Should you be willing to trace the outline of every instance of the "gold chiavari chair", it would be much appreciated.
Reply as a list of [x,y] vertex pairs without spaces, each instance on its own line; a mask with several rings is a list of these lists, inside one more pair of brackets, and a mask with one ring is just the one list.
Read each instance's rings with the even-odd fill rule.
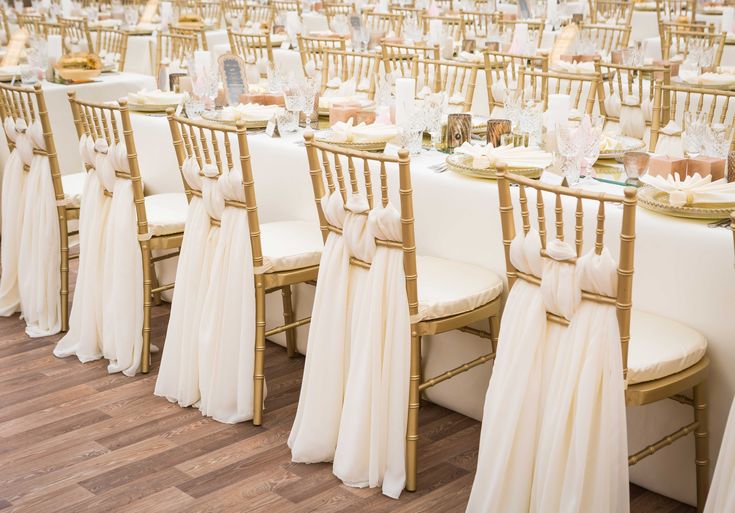
[[380,55],[373,53],[361,53],[352,51],[332,50],[326,49],[324,53],[320,95],[324,95],[327,91],[338,89],[332,84],[336,77],[341,84],[349,80],[354,80],[357,93],[364,94],[368,99],[373,99],[375,93],[376,81],[380,71]]
[[[598,60],[595,64],[595,69],[603,78],[598,85],[598,97],[603,100],[600,104],[601,114],[607,122],[619,123],[620,119],[619,105],[617,111],[613,111],[607,108],[606,99],[615,98],[620,102],[633,96],[639,105],[648,105],[652,108],[654,101],[654,77],[661,76],[669,72],[664,66],[629,66],[621,64],[604,63]],[[643,115],[647,126],[651,126],[652,116]]]
[[548,56],[531,56],[494,51],[486,49],[482,52],[484,56],[484,64],[490,115],[496,108],[504,108],[506,92],[520,87],[520,69],[527,66],[544,71],[548,71]]
[[[305,138],[314,194],[323,236],[326,241],[329,232],[342,232],[339,228],[329,224],[322,209],[321,200],[327,193],[339,192],[345,201],[350,194],[363,194],[367,199],[370,209],[388,205],[391,197],[397,197],[400,190],[401,241],[376,240],[377,244],[402,251],[409,313],[411,317],[410,333],[406,333],[406,344],[410,340],[410,369],[408,415],[406,438],[406,490],[415,492],[417,485],[418,416],[420,404],[420,394],[429,388],[494,358],[498,333],[498,323],[502,282],[496,274],[481,267],[448,260],[417,255],[416,248],[410,162],[407,150],[401,149],[397,157],[347,149],[316,141],[312,133],[305,133]],[[490,341],[490,352],[453,369],[428,379],[422,377],[422,337],[437,335],[459,329]],[[446,288],[443,293],[435,292],[438,303],[449,295],[458,298],[476,297],[468,303],[476,306],[466,309],[456,304],[429,314],[419,314],[429,310],[425,305],[441,275]],[[471,287],[462,286],[460,277],[470,273],[476,274]],[[489,321],[489,331],[469,327],[479,321]],[[371,265],[352,257],[349,264],[365,268]]]
[[688,18],[691,23],[694,23],[696,18],[696,0],[656,0],[658,21],[676,21],[680,19]]
[[480,38],[487,37],[493,24],[493,14],[485,11],[466,11],[460,10],[460,16],[463,21],[463,38]]
[[436,60],[416,59],[414,63],[415,71],[412,75],[417,78],[417,88],[420,92],[422,87],[429,87],[432,93],[445,92],[450,107],[458,108],[460,112],[470,112],[474,96],[479,65],[471,63],[443,60]]
[[[174,109],[169,109],[167,114],[176,155],[181,169],[187,158],[195,158],[200,165],[215,164],[220,175],[224,172],[223,166],[241,170],[245,201],[225,200],[225,208],[237,208],[247,212],[249,232],[241,235],[249,238],[252,253],[255,288],[255,319],[254,364],[253,425],[262,425],[264,392],[264,357],[266,338],[285,332],[287,337],[287,355],[292,358],[296,353],[296,328],[310,323],[310,317],[295,320],[291,300],[291,286],[303,283],[313,283],[317,277],[322,246],[317,227],[311,223],[303,221],[264,223],[260,222],[257,208],[254,178],[244,122],[240,122],[234,127],[224,127],[220,125],[174,116]],[[266,331],[266,294],[281,290],[284,312],[284,325]],[[201,193],[191,188],[184,180],[187,197]],[[285,247],[279,239],[293,236],[292,242]],[[231,138],[236,140],[237,154],[233,154]],[[313,237],[305,232],[313,229]],[[298,252],[284,254],[288,249]]]
[[354,6],[351,4],[339,2],[325,2],[322,9],[326,17],[328,26],[332,28],[332,23],[335,17],[340,16],[347,16],[354,12]]
[[245,23],[245,3],[241,0],[226,0],[222,5],[222,11],[226,27],[230,27],[235,22],[241,25]]
[[301,2],[296,0],[272,0],[271,3],[276,15],[286,14],[288,12],[297,12],[300,18],[302,14],[302,9]]
[[194,37],[197,45],[197,49],[207,51],[208,49],[208,45],[206,36],[206,32],[204,28],[185,27],[177,26],[170,26],[169,31],[172,35],[189,36]]
[[48,35],[62,35],[62,26],[58,23],[47,22],[43,22],[39,24],[41,33],[44,37],[48,37]]
[[[129,171],[115,170],[115,177],[131,181],[135,214],[137,221],[137,233],[141,254],[142,272],[143,308],[141,372],[148,373],[150,369],[150,348],[151,310],[154,302],[158,302],[161,293],[174,288],[174,283],[159,284],[156,274],[154,264],[160,261],[178,256],[178,250],[153,258],[153,251],[168,251],[180,249],[183,238],[183,231],[186,218],[186,203],[183,193],[168,193],[144,196],[143,186],[129,110],[125,99],[118,100],[117,104],[88,102],[76,99],[75,91],[70,91],[68,96],[78,133],[86,134],[95,141],[102,139],[106,141],[108,146],[125,144]],[[106,268],[105,272],[114,273],[121,270]],[[179,194],[183,201],[179,202]]]
[[[509,173],[502,169],[498,173],[499,199],[508,282],[509,288],[519,279],[539,285],[540,279],[516,270],[510,258],[510,247],[516,233],[510,184],[517,185],[524,234],[531,229],[526,188],[535,192],[538,216],[538,227],[543,257],[547,242],[544,195],[554,197],[556,236],[557,240],[564,240],[564,202],[575,209],[574,243],[578,259],[584,254],[584,203],[597,202],[594,250],[598,255],[604,250],[605,220],[606,206],[623,203],[618,266],[617,294],[613,297],[582,290],[582,299],[616,306],[619,327],[623,373],[621,377],[626,384],[625,399],[627,405],[643,406],[668,399],[692,406],[694,421],[627,458],[629,465],[633,465],[688,434],[694,433],[698,512],[703,510],[709,483],[709,471],[707,409],[707,377],[709,369],[709,358],[701,349],[705,337],[676,321],[650,314],[632,311],[632,293],[634,262],[635,220],[637,199],[635,188],[626,188],[623,196],[572,189],[547,184]],[[565,326],[569,324],[567,320],[551,313],[547,313],[547,320]],[[682,359],[679,351],[690,351],[693,356],[689,359]],[[676,365],[661,365],[668,357],[676,361]],[[659,333],[667,333],[667,339],[661,340]],[[693,390],[693,398],[682,395]],[[645,346],[648,350],[628,350]],[[653,374],[646,371],[652,368],[658,369]],[[676,339],[676,344],[670,345],[671,339]],[[673,350],[677,356],[666,353]],[[569,262],[577,265],[575,259]]]
[[180,67],[186,67],[189,58],[193,58],[194,53],[198,47],[197,40],[194,36],[174,34],[158,32],[157,36],[156,53],[156,75],[157,77],[163,63],[178,63]]
[[368,12],[364,16],[365,25],[374,33],[380,33],[387,34],[391,33],[396,37],[400,37],[401,35],[403,23],[403,15],[396,13],[372,13]]
[[506,35],[509,41],[512,41],[515,31],[517,25],[522,23],[528,26],[529,37],[535,41],[537,49],[541,47],[542,43],[545,24],[545,21],[535,21],[523,20],[507,19],[496,13],[495,18],[495,23],[501,35]]
[[579,28],[580,34],[595,42],[597,50],[601,50],[603,55],[610,55],[613,50],[620,50],[628,47],[631,30],[631,24],[619,25],[591,24],[580,23]]
[[44,33],[41,26],[45,18],[41,15],[31,14],[16,13],[16,17],[17,23],[20,29],[25,29],[31,37],[36,36],[42,36]]
[[[47,156],[54,190],[58,216],[60,243],[60,279],[61,331],[68,331],[69,313],[69,260],[78,257],[75,255],[69,256],[69,236],[78,235],[78,231],[69,231],[69,222],[78,219],[84,180],[83,173],[62,175],[58,159],[48,111],[41,84],[37,83],[32,87],[22,87],[5,84],[0,84],[0,113],[4,122],[8,117],[14,120],[23,119],[29,128],[34,121],[40,123],[46,150],[34,149],[33,154]],[[12,151],[15,146],[13,141],[7,136],[8,147]],[[26,173],[30,169],[25,167]]]
[[199,13],[202,19],[207,25],[214,26],[218,28],[223,14],[223,4],[219,1],[206,1],[198,0],[197,7]]
[[633,4],[632,0],[589,0],[590,13],[591,23],[595,24],[613,21],[617,24],[622,23],[623,20],[629,20],[632,18]]
[[244,21],[252,24],[259,23],[264,27],[270,28],[273,22],[274,16],[274,10],[272,5],[249,2],[245,4],[244,11]]
[[234,32],[228,27],[227,32],[230,49],[230,52],[240,56],[247,62],[254,63],[265,58],[268,62],[273,62],[273,50],[269,32],[265,32],[261,34]]
[[654,87],[654,100],[651,125],[650,150],[654,151],[662,129],[672,120],[676,122],[679,127],[684,127],[684,112],[706,113],[706,121],[709,126],[714,123],[724,125],[729,128],[730,146],[731,151],[735,151],[735,131],[732,126],[735,121],[735,91],[730,91],[689,86],[669,83],[665,80],[656,80]]
[[441,12],[447,13],[448,12],[454,12],[454,0],[435,0],[435,1]]
[[88,52],[96,53],[96,51],[86,18],[76,19],[70,19],[59,17],[58,19],[61,27],[61,34],[64,47],[66,52],[72,52],[75,44],[81,45],[86,44]]
[[440,47],[437,45],[432,46],[426,45],[411,45],[395,43],[390,43],[383,41],[381,45],[382,58],[384,67],[386,73],[396,73],[404,77],[412,76],[415,68],[414,62],[418,59],[440,60]]
[[116,66],[116,71],[123,71],[125,63],[129,32],[108,28],[99,28],[97,32],[96,48],[98,53],[106,52],[105,53],[119,56]]
[[2,44],[7,45],[10,39],[11,34],[9,21],[7,12],[5,8],[0,8],[0,19],[1,27],[4,33],[4,38],[0,42]]
[[[598,72],[583,74],[568,73],[553,71],[542,71],[537,69],[522,67],[519,74],[519,83],[524,84],[523,98],[536,100],[542,102],[545,110],[548,106],[548,94],[566,94],[570,96],[570,106],[581,114],[586,114],[590,115],[594,113],[596,94],[599,89],[599,83],[602,79]],[[603,99],[598,97],[598,112],[604,112],[602,105]]]
[[306,73],[307,68],[307,64],[311,62],[317,69],[321,69],[323,56],[323,51],[327,49],[342,50],[346,50],[346,42],[344,38],[338,37],[306,36],[298,35],[298,44],[303,68]]
[[402,15],[404,20],[411,19],[415,20],[419,27],[423,27],[423,17],[425,14],[425,10],[421,8],[412,7],[399,5],[391,5],[389,8],[389,12],[394,14],[398,14]]
[[721,62],[726,38],[726,32],[717,33],[711,30],[703,31],[698,31],[682,30],[672,27],[665,27],[661,44],[662,48],[662,53],[664,60],[668,60],[677,55],[681,55],[686,60],[691,50],[696,47],[703,50],[712,52],[712,66],[719,66]]
[[429,34],[430,21],[435,20],[441,20],[444,34],[452,37],[457,41],[461,39],[464,33],[463,22],[463,18],[458,16],[432,16],[424,15],[422,18],[424,34]]

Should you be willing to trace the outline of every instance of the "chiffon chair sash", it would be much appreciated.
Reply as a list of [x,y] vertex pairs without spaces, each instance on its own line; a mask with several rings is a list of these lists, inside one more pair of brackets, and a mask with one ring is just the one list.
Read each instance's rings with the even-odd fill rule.
[[[348,369],[350,344],[348,317],[349,303],[350,255],[346,247],[343,234],[330,231],[326,239],[320,262],[309,334],[304,371],[297,412],[288,442],[294,462],[310,463],[332,461],[336,448]],[[347,217],[358,217],[346,210],[341,193],[336,191],[321,197],[320,202],[326,221],[332,226],[343,231]]]
[[213,258],[219,237],[220,227],[210,222],[210,218],[220,221],[224,208],[224,198],[220,190],[217,167],[213,165],[206,165],[201,169],[195,158],[189,156],[182,166],[182,172],[188,185],[192,190],[200,192],[202,197],[192,194],[188,209],[183,241],[176,272],[176,281],[162,359],[154,393],[182,406],[192,406],[200,401],[199,353],[200,349],[199,331],[205,296],[209,285]]
[[[586,300],[580,302],[556,352],[556,360],[548,387],[548,398],[539,440],[533,484],[531,511],[541,513],[574,512],[625,513],[629,511],[627,440],[623,375],[617,315],[615,305]],[[574,287],[615,298],[617,288],[617,264],[605,247],[599,256],[593,250],[578,259]],[[575,254],[569,246],[570,256]]]
[[[253,417],[253,384],[255,325],[255,290],[249,226],[246,209],[233,206],[225,206],[221,214],[221,224],[216,241],[208,241],[216,244],[211,259],[210,280],[206,291],[199,329],[199,383],[201,398],[199,407],[203,414],[223,423],[243,422]],[[245,202],[242,173],[239,167],[224,171],[217,181],[224,200]]]
[[98,149],[106,152],[106,145],[96,145],[90,136],[84,134],[80,139],[79,148],[82,159],[87,168],[81,202],[79,225],[80,248],[78,272],[73,303],[70,316],[69,332],[60,340],[54,350],[54,356],[63,357],[75,354],[82,363],[102,358],[102,322],[103,292],[99,285],[105,281],[103,264],[106,227],[111,201],[105,194],[96,166],[98,161],[106,159],[107,153],[98,153]]
[[140,368],[142,345],[143,311],[143,278],[141,250],[137,234],[138,230],[132,182],[126,178],[114,176],[116,171],[129,173],[126,147],[123,142],[110,144],[105,153],[105,141],[99,140],[95,143],[99,150],[97,161],[97,172],[104,187],[113,192],[105,237],[102,291],[103,305],[102,344],[103,356],[109,360],[108,369],[110,373],[121,372],[128,376],[134,376]]
[[735,402],[732,403],[729,415],[722,444],[720,450],[704,513],[723,513],[735,511]]
[[15,143],[15,147],[10,154],[3,170],[2,193],[2,243],[0,249],[0,257],[2,261],[2,273],[0,277],[0,315],[9,316],[20,310],[20,295],[18,283],[19,250],[23,224],[24,205],[23,201],[27,177],[24,168],[24,163],[29,165],[33,156],[26,124],[21,118],[16,121],[11,117],[7,117],[4,122],[3,127],[8,138]]
[[364,233],[349,232],[348,238],[360,236],[360,241],[354,244],[371,253],[362,256],[372,262],[365,281],[357,293],[352,309],[350,365],[333,471],[346,485],[361,487],[374,487],[381,486],[384,494],[393,498],[399,497],[405,485],[405,444],[410,365],[410,320],[405,284],[402,249],[375,245],[375,239],[401,242],[401,214],[390,204],[370,211]]
[[32,156],[24,190],[23,207],[23,221],[19,247],[18,280],[22,314],[26,323],[26,334],[30,337],[41,337],[58,333],[61,327],[60,296],[60,246],[58,212],[48,156],[31,153],[36,149],[46,151],[41,123],[37,119],[28,128],[29,138],[22,138],[15,142],[22,145],[21,155],[27,163],[28,143],[32,144],[30,151]]

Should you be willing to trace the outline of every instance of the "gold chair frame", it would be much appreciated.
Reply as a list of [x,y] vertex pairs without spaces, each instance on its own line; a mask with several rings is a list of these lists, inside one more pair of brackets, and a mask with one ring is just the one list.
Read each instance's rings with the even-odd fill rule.
[[[513,265],[510,259],[510,247],[515,235],[514,209],[510,192],[510,183],[519,186],[519,199],[524,234],[530,231],[529,209],[526,188],[535,189],[542,257],[546,247],[546,225],[544,200],[542,192],[553,194],[555,198],[555,216],[556,238],[564,241],[564,226],[562,196],[576,198],[575,225],[575,246],[578,259],[583,253],[583,200],[599,202],[596,227],[595,252],[599,255],[604,247],[605,217],[605,204],[623,204],[618,271],[617,296],[613,297],[582,290],[582,298],[615,306],[619,325],[623,373],[622,380],[627,381],[634,261],[635,223],[637,197],[635,188],[626,187],[623,197],[605,193],[585,191],[547,184],[507,172],[503,169],[498,169],[498,186],[504,249],[509,289],[518,278],[538,285],[540,281],[537,277],[520,272]],[[709,369],[709,359],[706,354],[698,363],[678,373],[651,381],[628,385],[625,394],[626,404],[640,406],[666,399],[671,399],[693,408],[693,421],[640,451],[629,456],[628,462],[631,466],[690,433],[694,433],[698,513],[703,511],[709,485],[708,427],[707,422],[707,377]],[[570,322],[547,311],[547,320],[567,326]],[[693,400],[682,394],[693,389]]]
[[302,15],[302,6],[300,1],[296,0],[271,0],[271,4],[274,10],[276,16],[290,11],[293,12],[297,12],[300,18]]
[[461,16],[448,15],[430,16],[427,14],[422,17],[423,29],[423,33],[428,36],[430,28],[430,22],[433,20],[441,20],[443,29],[448,31],[455,41],[461,40],[464,34],[464,22]]
[[[546,110],[548,103],[548,96],[550,92],[556,94],[568,94],[571,100],[570,105],[584,114],[593,115],[596,99],[600,112],[604,112],[603,98],[597,95],[602,78],[599,73],[579,74],[550,71],[542,71],[522,67],[520,71],[519,84],[524,84],[524,98],[529,97],[526,93],[530,92],[530,99],[541,99]],[[585,84],[588,84],[587,94],[583,110],[580,105]],[[555,86],[550,88],[550,81],[555,81]]]
[[414,69],[412,76],[417,79],[422,73],[424,85],[429,85],[433,93],[445,92],[448,98],[455,94],[461,94],[464,98],[462,105],[462,112],[470,112],[474,96],[477,78],[477,73],[480,67],[478,64],[457,61],[422,59],[414,59],[413,64]]
[[58,17],[58,22],[61,28],[62,46],[63,44],[67,53],[72,51],[71,48],[66,48],[66,39],[70,38],[86,42],[88,47],[88,51],[92,53],[97,53],[97,49],[95,48],[93,39],[90,32],[86,18],[76,19]]
[[[637,85],[638,99],[641,103],[647,95],[652,105],[655,100],[654,78],[670,72],[668,66],[654,66],[648,65],[641,67],[607,63],[595,61],[595,70],[604,78],[598,83],[598,97],[604,100],[600,104],[600,113],[607,121],[620,122],[619,116],[612,115],[605,110],[604,99],[616,92],[622,101],[627,96],[633,96],[636,91],[634,89]],[[653,122],[646,120],[646,125],[650,126]]]
[[101,28],[96,31],[97,35],[96,42],[96,49],[99,54],[102,51],[115,53],[119,55],[118,67],[117,71],[124,72],[129,32],[108,28]]
[[604,20],[626,20],[626,24],[631,21],[634,5],[631,0],[588,0],[590,11],[591,24],[601,23]]
[[502,52],[487,49],[483,50],[484,66],[488,99],[488,110],[491,115],[493,111],[497,107],[504,108],[504,100],[495,98],[492,89],[493,84],[499,81],[503,82],[507,90],[509,84],[516,82],[518,88],[522,86],[520,72],[522,68],[529,65],[544,72],[548,72],[548,65],[549,61],[548,54],[544,56],[532,56]]
[[[435,385],[489,361],[495,357],[501,301],[499,297],[473,310],[437,319],[411,322],[410,337],[411,342],[408,417],[406,442],[406,490],[415,491],[417,487],[417,467],[418,417],[421,392]],[[380,166],[380,200],[383,206],[388,204],[388,176],[387,165],[398,166],[402,233],[402,242],[376,240],[376,244],[402,250],[409,314],[414,318],[418,313],[418,299],[416,253],[410,162],[408,150],[400,149],[397,157],[348,149],[316,141],[313,133],[309,132],[304,135],[315,201],[323,236],[326,242],[329,231],[340,232],[338,228],[330,225],[324,215],[320,200],[326,193],[323,179],[325,175],[329,193],[339,190],[344,200],[348,193],[346,183],[350,185],[352,194],[358,192],[357,171],[354,160],[362,160],[364,164],[363,174],[367,200],[371,209],[378,198],[374,199],[371,173],[368,162]],[[422,379],[421,362],[421,340],[423,336],[435,335],[454,330],[464,331],[491,341],[491,352],[429,379]],[[469,326],[483,320],[489,320],[489,332]],[[353,257],[349,264],[369,269],[370,264]],[[347,177],[339,159],[347,159]],[[328,154],[334,158],[334,166],[329,165]]]
[[247,62],[257,62],[258,59],[266,58],[269,62],[273,62],[273,50],[269,32],[264,32],[261,34],[257,34],[237,32],[233,32],[231,28],[227,28],[227,34],[230,48],[230,52],[240,56]]
[[[380,54],[370,53],[365,53],[343,50],[334,50],[329,49],[324,50],[321,79],[320,96],[324,94],[329,88],[328,84],[332,76],[338,76],[342,82],[355,78],[356,86],[356,92],[367,93],[367,97],[372,100],[375,94],[376,82],[379,75],[381,59]],[[367,90],[361,89],[359,87],[364,78],[369,80],[369,86]],[[332,75],[333,67],[336,68],[336,73]]]
[[169,28],[170,35],[189,36],[193,37],[197,43],[198,50],[208,51],[208,45],[206,36],[206,32],[204,28],[183,27],[174,25]]
[[429,45],[411,45],[382,41],[381,46],[382,58],[384,69],[386,73],[400,72],[401,76],[412,76],[416,67],[414,63],[417,59],[440,60],[440,49],[439,45],[427,46]]
[[[589,24],[579,23],[579,32],[587,35],[596,42],[598,48],[610,54],[614,50],[621,50],[628,47],[632,27],[631,20],[627,19],[624,25]],[[631,17],[633,11],[630,11]]]
[[364,23],[368,27],[374,32],[382,32],[386,34],[392,31],[395,37],[401,37],[403,24],[403,14],[397,13],[382,13],[368,12],[363,15]]
[[329,49],[342,51],[346,50],[346,40],[342,37],[304,36],[300,34],[297,37],[300,55],[304,72],[306,73],[308,63],[313,62],[317,70],[320,70],[322,66],[323,54],[324,50]]
[[663,59],[668,60],[672,57],[671,52],[674,51],[678,54],[683,54],[684,58],[688,57],[691,41],[700,41],[708,46],[708,48],[714,48],[714,52],[712,66],[719,66],[721,62],[727,35],[726,32],[717,33],[712,25],[706,27],[691,29],[680,28],[675,25],[667,25],[663,24],[663,36],[661,39],[661,47]]
[[198,46],[197,40],[195,36],[167,33],[158,32],[157,36],[156,53],[156,76],[158,76],[164,56],[171,62],[178,61],[185,65],[187,57],[192,57]]

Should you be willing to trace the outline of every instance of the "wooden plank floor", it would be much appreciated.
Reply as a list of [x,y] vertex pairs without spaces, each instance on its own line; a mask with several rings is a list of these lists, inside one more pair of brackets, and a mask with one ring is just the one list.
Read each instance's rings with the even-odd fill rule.
[[[268,396],[264,426],[256,428],[249,423],[228,426],[202,417],[197,409],[184,409],[152,395],[160,354],[154,355],[153,373],[132,378],[108,374],[103,360],[82,365],[76,358],[56,359],[51,352],[58,337],[28,339],[23,332],[23,324],[17,317],[0,319],[0,512],[52,512],[144,512],[148,513],[257,512],[463,512],[472,486],[480,429],[480,423],[429,403],[421,409],[420,486],[418,493],[404,493],[398,501],[386,498],[377,491],[344,487],[331,473],[330,464],[304,465],[291,463],[286,442],[296,410],[304,358],[287,359],[284,349],[269,343],[267,351]],[[632,485],[631,497],[633,513],[689,513],[695,510]],[[162,345],[168,314],[167,305],[155,308],[153,342]]]

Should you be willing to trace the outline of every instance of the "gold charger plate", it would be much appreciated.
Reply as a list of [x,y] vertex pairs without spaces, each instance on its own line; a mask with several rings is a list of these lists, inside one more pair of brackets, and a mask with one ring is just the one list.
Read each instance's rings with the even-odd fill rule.
[[[465,176],[495,180],[497,177],[496,173],[497,169],[493,167],[483,168],[476,168],[469,165],[472,158],[470,155],[453,154],[447,156],[446,161],[447,165],[447,169],[454,172]],[[540,168],[509,168],[507,170],[513,173],[530,178],[539,178],[543,170]]]
[[328,136],[317,136],[317,141],[323,142],[344,148],[365,151],[383,151],[387,143],[386,141],[367,142],[348,142],[336,141]]
[[[216,111],[206,111],[200,115],[203,119],[229,126],[235,126],[238,120],[230,119],[222,119],[221,115]],[[245,127],[249,129],[257,129],[266,128],[266,127],[270,119],[261,119],[257,120],[245,120]]]
[[640,151],[645,149],[646,145],[644,141],[639,140],[637,144],[626,147],[621,149],[609,150],[600,152],[599,159],[621,159],[626,152],[633,151]]
[[673,206],[669,203],[668,193],[652,187],[647,186],[639,188],[638,193],[638,203],[645,208],[649,210],[671,216],[694,219],[712,220],[727,219],[735,209],[735,203],[727,204],[708,204],[684,206],[681,207]]
[[131,111],[150,113],[158,113],[165,112],[170,107],[176,108],[178,105],[178,103],[166,104],[139,104],[128,102],[128,106]]

